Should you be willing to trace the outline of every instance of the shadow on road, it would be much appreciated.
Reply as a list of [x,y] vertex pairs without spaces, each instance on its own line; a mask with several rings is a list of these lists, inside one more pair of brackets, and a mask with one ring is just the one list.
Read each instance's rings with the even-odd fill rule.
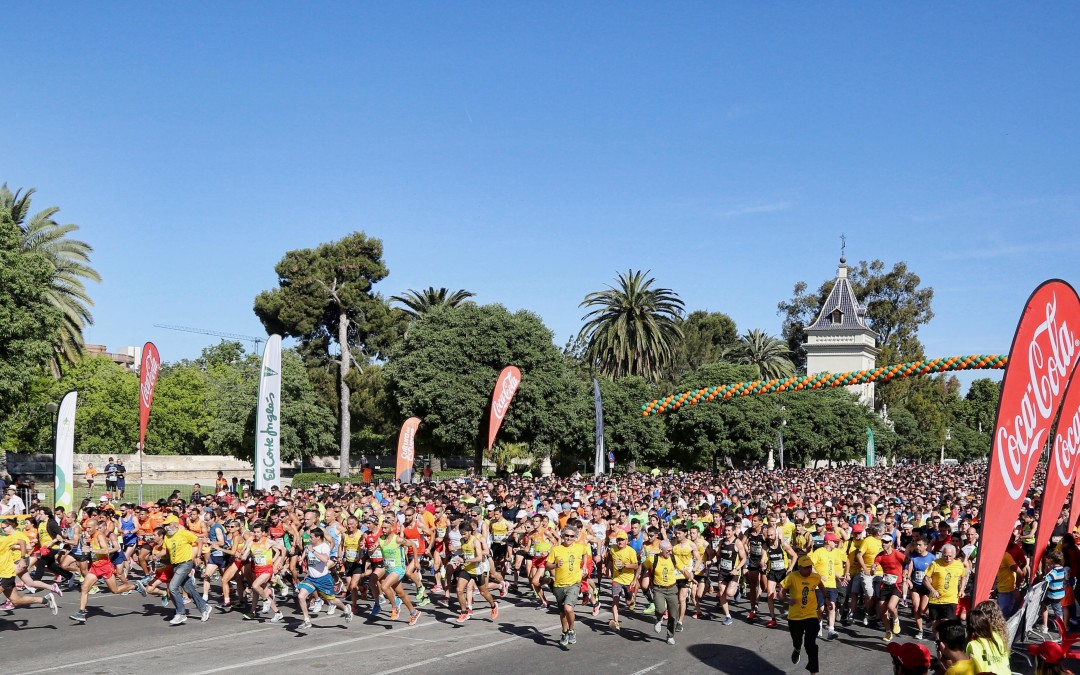
[[756,675],[784,675],[785,671],[781,670],[765,660],[755,651],[739,646],[727,644],[697,644],[687,647],[688,652],[704,664],[722,673],[752,673]]

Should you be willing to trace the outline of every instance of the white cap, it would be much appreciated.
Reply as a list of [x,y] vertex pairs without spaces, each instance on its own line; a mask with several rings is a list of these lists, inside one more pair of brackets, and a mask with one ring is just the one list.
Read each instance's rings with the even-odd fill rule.
[[279,507],[287,507],[289,503],[283,500],[279,500],[277,503],[278,508]]
[[102,502],[108,502],[109,500],[110,499],[106,496],[104,495],[100,497],[99,501]]
[[219,491],[216,496],[220,497],[224,497],[227,496],[227,492],[223,490],[221,491]]
[[236,512],[239,514],[240,513],[246,513],[246,508],[243,506],[239,506],[241,507],[238,507]]
[[340,485],[339,483],[335,483],[330,486],[330,487],[332,490],[336,490],[340,489]]

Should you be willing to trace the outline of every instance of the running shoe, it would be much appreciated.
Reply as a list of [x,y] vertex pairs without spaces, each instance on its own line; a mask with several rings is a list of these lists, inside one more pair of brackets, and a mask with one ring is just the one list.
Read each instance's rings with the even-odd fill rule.
[[328,604],[328,608],[326,613],[328,617],[330,617],[334,616],[337,610],[337,609],[336,605],[332,604]]
[[499,608],[498,604],[494,604],[496,605],[492,605],[490,612],[491,620],[493,621],[497,619],[499,614]]
[[656,608],[655,603],[651,603],[645,608],[644,613],[647,614],[655,614]]
[[377,601],[372,607],[369,614],[369,618],[374,619],[378,617],[381,611],[381,604]]
[[[766,623],[766,628],[773,628],[777,626],[778,625],[776,619],[770,619],[771,620]],[[819,637],[820,635],[820,628],[819,630]]]
[[410,614],[408,625],[412,626],[416,624],[420,617],[421,613],[418,609],[414,609]]
[[241,615],[243,620],[253,620],[257,619],[257,615],[253,612],[245,612]]
[[564,647],[568,647],[569,643],[569,638],[567,632],[563,632],[559,644]]
[[393,621],[397,619],[399,614],[399,611],[397,607],[395,607],[391,609],[390,618],[390,620]]
[[757,618],[757,613],[755,610],[751,610],[747,615],[747,619],[751,621]]
[[869,621],[868,616],[864,615],[862,619],[862,623],[864,627],[868,627],[869,625]]
[[[167,608],[169,606],[170,602],[168,595],[162,595],[160,603],[163,608]],[[224,605],[219,607],[222,611],[229,611],[229,605]]]
[[54,616],[58,615],[58,606],[56,602],[55,596],[51,593],[47,593],[44,597],[47,605]]
[[568,632],[568,640],[570,645],[574,645],[577,641],[576,633],[573,629]]
[[675,645],[675,641],[674,637],[668,637],[666,641],[668,645]]
[[141,579],[134,582],[135,590],[143,597],[147,597],[147,592],[145,587]]
[[796,665],[800,662],[801,654],[800,650],[797,649],[792,651],[791,658],[791,662]]
[[656,622],[654,626],[654,630],[657,634],[661,634],[663,631],[664,622],[665,621],[661,620]]
[[394,601],[394,605],[395,609],[400,607],[402,604],[402,600],[399,596],[395,596]]
[[346,606],[346,607],[342,614],[343,618],[346,623],[351,623],[353,616],[353,612],[351,606]]
[[466,622],[470,618],[470,614],[467,612],[461,612],[457,617],[454,622],[461,624]]
[[270,620],[271,623],[279,623],[283,621],[283,614],[280,612],[276,612]]
[[826,640],[830,641],[834,640],[838,638],[838,633],[834,630],[829,630],[826,635]]
[[55,583],[53,583],[51,588],[51,592],[58,597],[62,597],[63,591],[59,585]]
[[14,610],[14,605],[9,600],[0,605],[0,610],[6,611],[10,611]]
[[310,629],[312,626],[310,619],[306,619],[300,624],[299,629],[303,630],[306,629]]
[[613,619],[609,621],[609,627],[613,628],[617,631],[621,630],[621,625],[619,621]]
[[88,593],[91,594],[96,594],[100,593],[100,589],[96,584],[89,589]]
[[212,609],[208,604],[200,613],[200,620],[205,623],[210,617]]
[[915,636],[915,640],[919,641],[923,640],[923,632],[921,631],[916,631]]
[[677,621],[675,627],[675,632],[679,633],[683,632],[684,629],[683,622],[679,621]]
[[88,613],[84,610],[78,610],[69,617],[76,622],[85,623],[87,619]]
[[898,619],[893,621],[892,628],[892,633],[898,636],[901,632],[901,627]]
[[174,626],[179,625],[186,623],[187,619],[186,614],[181,614],[177,613],[169,623]]
[[426,606],[431,604],[431,598],[426,594],[423,598],[418,600],[417,606]]
[[888,643],[892,641],[893,637],[893,633],[890,631],[885,631],[884,635],[881,639],[885,642]]
[[730,625],[734,622],[733,621],[731,616],[725,616],[722,621],[721,623],[726,626]]
[[597,616],[599,615],[600,611],[599,604],[594,604],[592,610],[592,616],[596,617]]
[[504,580],[500,586],[500,597],[505,597],[508,591],[509,586],[508,582]]

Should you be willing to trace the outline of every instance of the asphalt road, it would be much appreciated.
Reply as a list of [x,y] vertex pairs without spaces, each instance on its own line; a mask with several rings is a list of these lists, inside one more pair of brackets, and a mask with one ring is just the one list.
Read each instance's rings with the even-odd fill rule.
[[[608,612],[594,618],[586,611],[579,613],[578,644],[568,648],[559,647],[559,616],[511,594],[502,602],[500,617],[492,623],[481,599],[474,619],[461,626],[451,622],[454,617],[440,600],[426,607],[420,621],[410,628],[404,619],[390,623],[386,610],[377,622],[358,617],[346,626],[340,616],[321,616],[310,630],[298,631],[300,619],[293,599],[287,604],[285,625],[243,620],[239,613],[215,613],[204,624],[192,608],[187,625],[168,626],[173,611],[162,609],[157,599],[106,594],[91,595],[89,621],[81,626],[67,618],[77,607],[77,595],[62,597],[60,613],[54,618],[46,608],[0,612],[0,662],[5,673],[166,673],[173,675],[238,672],[251,667],[261,674],[341,669],[380,675],[395,673],[580,673],[630,675],[650,673],[751,673],[761,675],[805,672],[805,653],[799,665],[791,664],[791,643],[783,621],[773,630],[745,621],[745,605],[735,607],[735,624],[723,627],[718,621],[686,619],[685,631],[676,636],[677,645],[667,645],[641,613],[631,613],[617,633],[607,626]],[[891,664],[878,631],[860,626],[843,629],[839,641],[820,642],[821,673],[860,675],[891,673]],[[904,621],[902,640],[910,640],[910,623]],[[1029,672],[1018,658],[1013,660],[1018,672]]]

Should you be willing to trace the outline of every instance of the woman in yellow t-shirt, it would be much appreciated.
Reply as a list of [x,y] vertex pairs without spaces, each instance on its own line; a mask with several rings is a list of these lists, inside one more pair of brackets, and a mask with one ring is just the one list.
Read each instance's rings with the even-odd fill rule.
[[970,660],[974,662],[976,673],[993,673],[997,675],[1011,675],[1012,671],[1010,664],[1010,651],[1006,646],[1008,632],[1003,614],[996,601],[988,600],[977,604],[968,615],[968,630],[969,640],[966,650]]

